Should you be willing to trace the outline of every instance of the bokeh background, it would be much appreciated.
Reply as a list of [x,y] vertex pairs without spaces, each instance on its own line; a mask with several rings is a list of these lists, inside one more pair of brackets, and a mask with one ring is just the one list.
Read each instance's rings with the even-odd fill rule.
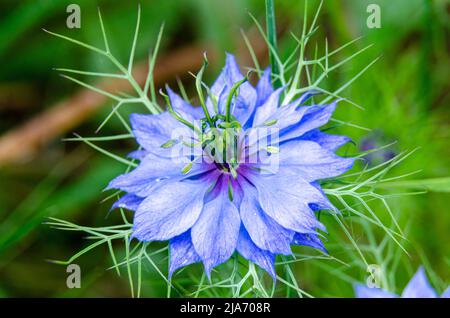
[[[117,276],[113,270],[104,270],[112,264],[106,248],[95,249],[78,260],[82,270],[82,289],[66,289],[66,267],[50,263],[47,259],[66,259],[87,244],[80,235],[54,230],[43,224],[50,215],[88,226],[100,226],[120,221],[116,213],[108,214],[112,201],[101,202],[108,195],[102,191],[112,178],[123,171],[123,166],[81,143],[61,141],[75,132],[83,136],[92,136],[100,123],[111,110],[113,103],[62,78],[52,68],[63,67],[95,71],[113,70],[100,56],[44,33],[44,28],[103,47],[96,7],[101,8],[113,52],[122,62],[127,62],[137,14],[137,1],[49,0],[18,1],[1,0],[0,8],[0,297],[42,296],[49,297],[129,297],[128,280]],[[420,148],[394,170],[396,174],[421,171],[408,179],[442,178],[450,175],[449,117],[450,87],[450,2],[442,0],[400,0],[394,1],[364,0],[325,1],[318,21],[319,29],[313,41],[322,49],[326,36],[331,50],[359,37],[363,37],[335,58],[342,59],[369,44],[373,46],[331,75],[323,84],[330,89],[337,88],[376,58],[381,57],[369,70],[341,94],[366,108],[361,110],[348,104],[338,110],[335,118],[372,129],[368,131],[346,126],[338,127],[339,131],[352,137],[355,142],[352,152],[397,141],[389,150],[393,153]],[[252,66],[252,60],[241,35],[241,30],[249,37],[262,66],[268,65],[267,50],[247,12],[252,13],[259,21],[264,22],[264,1],[260,0],[142,0],[142,24],[136,54],[137,72],[145,72],[145,62],[149,49],[153,47],[161,24],[165,21],[165,30],[154,78],[159,87],[166,83],[177,88],[177,78],[183,81],[190,96],[195,95],[188,71],[197,71],[202,61],[202,52],[207,51],[212,62],[206,80],[212,80],[220,71],[225,51],[234,52],[243,65]],[[441,181],[422,195],[393,197],[389,201],[408,237],[406,247],[410,255],[402,255],[400,265],[393,269],[399,290],[404,286],[420,264],[425,264],[433,284],[441,292],[450,281],[450,233],[449,184]],[[353,296],[351,279],[365,280],[365,269],[349,271],[330,277],[333,265],[317,264],[301,262],[295,269],[298,280],[303,289],[316,296]],[[281,56],[288,56],[296,44],[289,32],[300,33],[303,16],[304,1],[275,1]],[[165,283],[151,268],[144,276],[144,296],[165,296]],[[368,29],[366,6],[371,3],[381,5],[381,29]],[[81,29],[68,29],[66,8],[71,2],[81,6]],[[137,146],[131,140],[104,143],[110,151],[123,155]],[[122,130],[119,120],[112,120],[102,131],[103,135],[114,135]],[[311,20],[320,2],[309,1],[308,15]],[[140,106],[130,106],[123,113],[144,111]],[[366,238],[360,232],[356,238],[363,244]],[[95,85],[99,80],[80,77]],[[112,89],[116,83],[102,83]],[[399,191],[417,190],[410,186]],[[330,230],[332,235],[340,235],[339,231]],[[382,155],[371,160],[385,160]]]

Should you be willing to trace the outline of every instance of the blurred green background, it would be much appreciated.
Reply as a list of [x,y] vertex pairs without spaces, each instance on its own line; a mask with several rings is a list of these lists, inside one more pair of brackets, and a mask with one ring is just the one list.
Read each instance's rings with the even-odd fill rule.
[[[54,230],[42,224],[50,215],[80,224],[98,227],[120,221],[116,213],[108,214],[112,201],[101,202],[108,195],[102,192],[108,181],[123,171],[123,166],[81,143],[63,142],[62,138],[71,136],[74,131],[84,136],[91,136],[113,105],[111,101],[96,106],[94,110],[57,128],[57,132],[33,145],[20,141],[23,126],[37,116],[41,119],[31,127],[46,130],[52,118],[39,115],[63,101],[71,101],[72,109],[85,101],[73,97],[82,88],[61,78],[51,69],[59,67],[96,71],[112,70],[111,66],[97,55],[49,35],[40,29],[45,28],[99,46],[103,46],[96,8],[101,8],[113,52],[124,63],[128,59],[137,13],[137,1],[43,0],[24,1],[2,0],[0,4],[0,122],[0,148],[12,138],[14,142],[12,147],[22,155],[5,160],[13,151],[0,151],[0,297],[42,296],[49,297],[83,296],[129,297],[128,280],[117,276],[114,271],[104,269],[112,264],[106,248],[97,249],[77,260],[82,269],[82,289],[66,288],[66,267],[49,263],[47,259],[66,259],[86,244],[80,235]],[[348,151],[355,153],[367,142],[380,146],[397,140],[391,151],[419,149],[391,173],[400,174],[421,170],[414,178],[436,178],[450,176],[450,111],[449,107],[450,97],[450,2],[421,0],[356,0],[338,1],[326,0],[318,20],[319,29],[313,40],[322,50],[326,37],[332,50],[362,35],[360,40],[335,56],[338,61],[369,44],[373,46],[327,78],[324,84],[328,89],[336,89],[376,58],[382,56],[370,69],[341,94],[366,108],[361,110],[349,104],[339,108],[335,118],[372,129],[368,131],[346,126],[337,128],[354,139],[356,145]],[[264,1],[260,0],[161,0],[141,1],[142,21],[136,56],[136,61],[145,61],[149,49],[153,47],[161,24],[165,21],[165,30],[158,62],[177,53],[186,58],[170,60],[174,69],[184,71],[165,74],[160,80],[177,87],[176,78],[183,80],[190,96],[194,95],[191,78],[186,72],[197,70],[204,50],[218,52],[207,74],[207,83],[219,73],[225,51],[233,52],[244,65],[253,66],[241,35],[241,29],[259,44],[254,24],[247,13],[251,12],[259,21],[264,22]],[[393,198],[389,201],[402,227],[407,228],[409,257],[403,254],[400,268],[396,268],[397,288],[403,287],[419,265],[425,263],[431,274],[432,283],[440,292],[450,281],[450,220],[448,186],[422,195]],[[351,282],[343,276],[331,276],[330,271],[312,261],[299,264],[295,268],[299,283],[303,289],[316,296],[353,296]],[[295,43],[289,32],[300,32],[304,7],[303,1],[279,1],[275,1],[281,55],[288,57]],[[144,278],[144,296],[165,296],[164,281],[150,268]],[[66,6],[76,2],[81,8],[81,29],[67,29],[66,24]],[[381,29],[368,29],[366,6],[371,3],[379,4],[381,9]],[[132,141],[106,142],[105,147],[116,153],[125,154],[137,147]],[[112,120],[103,130],[103,136],[122,133],[120,121]],[[365,280],[365,269],[345,273],[357,280]],[[311,20],[319,2],[309,1],[308,15]],[[260,65],[267,65],[266,51],[260,51]],[[131,106],[124,112],[143,111],[143,107]],[[359,232],[358,241],[365,242],[365,237]],[[23,138],[34,136],[32,128]],[[340,235],[339,231],[331,229],[330,235]],[[95,79],[84,79],[95,84]]]

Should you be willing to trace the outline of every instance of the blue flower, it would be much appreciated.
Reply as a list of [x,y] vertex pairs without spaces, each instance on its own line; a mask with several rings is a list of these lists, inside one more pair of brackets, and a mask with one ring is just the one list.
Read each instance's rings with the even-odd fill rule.
[[326,231],[325,226],[316,218],[315,211],[325,209],[336,211],[322,191],[318,180],[340,176],[352,167],[354,159],[337,156],[334,151],[349,141],[349,137],[326,134],[318,129],[328,122],[337,104],[301,106],[312,94],[307,94],[285,105],[279,100],[284,88],[274,89],[270,81],[270,69],[266,70],[255,88],[242,75],[234,57],[228,54],[225,67],[210,89],[207,99],[200,98],[203,107],[193,107],[168,88],[168,111],[157,115],[131,114],[131,120],[134,136],[142,149],[129,154],[140,161],[137,168],[114,179],[107,188],[122,189],[126,194],[115,203],[114,207],[126,208],[135,211],[132,237],[142,241],[170,241],[169,275],[179,268],[197,262],[203,262],[207,275],[216,266],[228,260],[235,252],[264,269],[275,279],[274,261],[277,254],[291,255],[291,245],[306,245],[326,252],[318,231]]
[[[430,285],[423,267],[419,267],[416,273],[403,291],[400,297],[403,298],[437,298],[438,296],[434,289]],[[400,296],[378,288],[370,288],[360,284],[355,286],[356,298],[396,298]],[[448,287],[441,296],[441,298],[450,298],[450,287]]]

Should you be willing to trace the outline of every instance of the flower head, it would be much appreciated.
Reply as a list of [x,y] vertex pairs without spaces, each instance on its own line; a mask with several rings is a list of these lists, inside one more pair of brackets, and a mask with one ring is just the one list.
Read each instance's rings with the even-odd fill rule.
[[[427,278],[423,267],[419,267],[419,268],[413,277],[403,291],[400,297],[403,298],[437,298],[438,296],[435,290],[431,286]],[[400,296],[378,288],[370,288],[360,284],[355,286],[356,298],[395,298]],[[450,298],[450,286],[441,296],[441,298]]]
[[142,149],[134,152],[129,156],[141,160],[137,168],[112,180],[108,188],[119,189],[127,193],[114,204],[134,211],[133,237],[141,241],[170,241],[169,275],[181,267],[197,262],[203,262],[208,276],[212,268],[228,260],[235,251],[245,258],[263,268],[275,278],[274,259],[277,254],[291,255],[291,245],[307,245],[326,252],[318,232],[327,230],[317,218],[314,211],[324,209],[335,210],[322,191],[318,180],[339,176],[352,167],[354,159],[337,156],[334,151],[350,140],[346,137],[327,134],[319,130],[330,118],[337,104],[301,106],[312,94],[306,94],[287,104],[281,104],[280,97],[285,88],[273,89],[270,80],[270,70],[266,70],[255,88],[246,81],[232,55],[227,55],[225,68],[209,90],[206,100],[199,92],[201,107],[194,107],[167,88],[168,111],[157,115],[132,114],[131,121],[134,135]]

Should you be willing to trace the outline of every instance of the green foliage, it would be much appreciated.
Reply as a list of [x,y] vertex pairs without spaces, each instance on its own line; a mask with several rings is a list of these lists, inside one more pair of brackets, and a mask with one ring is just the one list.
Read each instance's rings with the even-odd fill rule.
[[[278,50],[269,49],[280,69],[280,81],[288,86],[285,102],[311,88],[324,92],[313,100],[323,103],[339,97],[344,99],[329,129],[351,136],[356,144],[341,148],[342,155],[357,154],[361,139],[379,129],[383,137],[378,147],[388,144],[397,156],[386,163],[375,166],[360,165],[359,170],[337,180],[328,181],[326,192],[343,213],[319,215],[329,230],[327,247],[331,254],[325,255],[304,247],[295,249],[293,256],[277,260],[278,281],[275,286],[267,275],[238,257],[219,267],[210,283],[196,264],[176,273],[171,282],[167,281],[167,247],[158,243],[144,244],[129,241],[130,217],[123,212],[107,212],[118,193],[108,195],[101,192],[110,179],[135,164],[121,155],[133,148],[126,115],[133,110],[157,112],[159,100],[152,85],[151,71],[146,86],[133,96],[109,95],[116,103],[113,111],[99,114],[78,130],[81,136],[102,130],[102,136],[69,138],[94,147],[99,153],[72,142],[52,146],[40,166],[1,170],[0,213],[0,296],[44,295],[65,296],[182,296],[249,297],[261,296],[302,297],[353,296],[352,283],[365,281],[367,264],[378,264],[382,269],[382,286],[393,291],[401,290],[419,265],[424,264],[434,286],[441,292],[449,281],[448,212],[449,170],[447,93],[449,59],[445,35],[449,26],[440,1],[424,6],[424,1],[378,1],[325,1],[320,15],[316,14],[318,4],[311,1],[305,11],[302,2],[275,1],[278,20],[288,30],[278,41]],[[192,0],[181,3],[177,1],[154,1],[142,4],[140,38],[134,32],[137,9],[135,5],[108,1],[79,1],[83,11],[83,27],[80,31],[64,30],[64,3],[51,1],[29,1],[19,5],[5,4],[0,25],[0,54],[5,62],[0,77],[4,81],[47,82],[46,95],[59,99],[74,89],[65,82],[56,80],[48,69],[69,65],[72,69],[58,69],[77,84],[92,87],[91,76],[108,76],[132,81],[129,68],[135,60],[147,59],[154,66],[158,43],[163,51],[181,41],[217,41],[222,49],[234,51],[236,30],[264,20],[264,5],[261,1],[235,2]],[[75,255],[83,271],[83,289],[69,292],[65,287],[65,267],[43,262],[45,258],[75,261],[69,257],[75,250],[83,251]],[[382,28],[369,30],[365,25],[366,5],[374,2],[380,4],[382,11]],[[39,31],[44,24],[49,29],[81,40],[81,49]],[[257,60],[245,33],[244,37],[254,62],[250,69],[260,73],[267,63]],[[180,87],[185,97],[196,95],[193,86]],[[97,4],[104,10],[104,24],[98,24]],[[166,22],[164,37],[159,36],[163,18]],[[52,230],[42,222],[71,232]],[[254,15],[254,19],[246,17],[244,6]],[[289,30],[296,32],[301,24],[301,35],[290,35]],[[51,151],[56,148],[62,155],[51,157]],[[201,18],[188,14],[195,8]],[[208,69],[206,77],[216,73]],[[155,54],[147,54],[152,46]],[[88,47],[83,43],[95,43]]]

